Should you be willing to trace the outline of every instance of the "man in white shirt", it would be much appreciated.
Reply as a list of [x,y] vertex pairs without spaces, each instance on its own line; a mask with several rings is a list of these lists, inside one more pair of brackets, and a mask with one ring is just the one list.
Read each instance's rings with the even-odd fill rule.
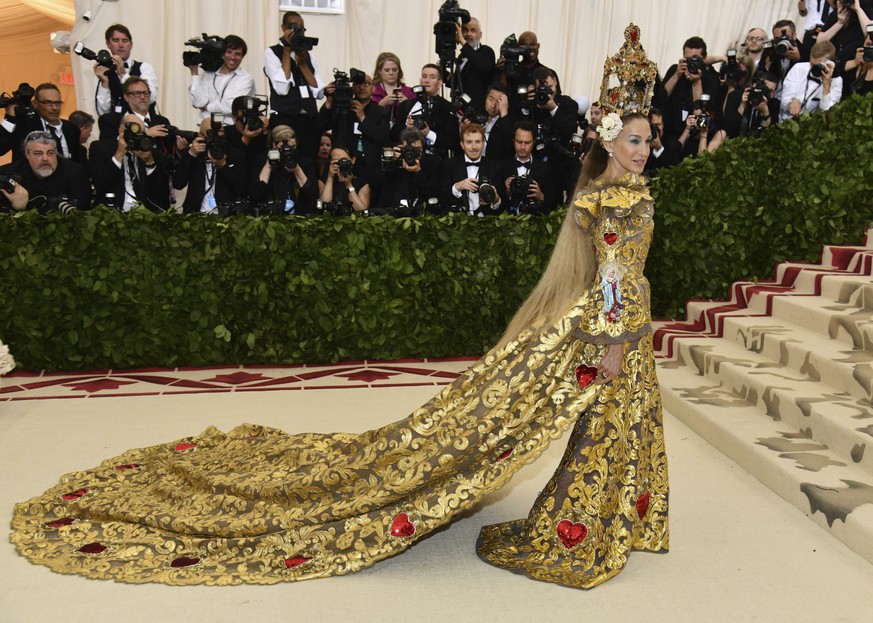
[[129,29],[121,24],[113,24],[107,28],[105,36],[106,45],[115,63],[115,71],[99,64],[95,64],[94,72],[98,80],[95,99],[95,104],[98,116],[109,112],[123,113],[128,112],[123,97],[121,86],[132,76],[137,76],[146,80],[149,86],[150,94],[149,105],[156,103],[159,84],[154,68],[148,63],[132,60],[131,55],[133,42]]
[[798,62],[791,69],[785,79],[782,92],[780,117],[782,121],[798,117],[804,112],[827,111],[840,100],[842,93],[842,78],[833,76],[835,64],[832,58],[836,53],[834,45],[829,41],[819,41],[810,50],[810,62]]
[[233,124],[232,103],[236,97],[255,95],[253,75],[239,67],[247,51],[247,45],[243,39],[235,35],[228,35],[224,38],[223,65],[215,72],[199,73],[199,64],[189,65],[192,76],[189,92],[193,106],[199,109],[198,124],[215,112],[225,114],[224,123],[228,125]]

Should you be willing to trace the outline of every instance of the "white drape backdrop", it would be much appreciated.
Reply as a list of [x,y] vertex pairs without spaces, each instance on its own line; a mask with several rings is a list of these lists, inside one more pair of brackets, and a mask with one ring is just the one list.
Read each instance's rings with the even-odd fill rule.
[[[642,28],[642,45],[663,72],[681,56],[683,42],[693,34],[704,37],[711,53],[723,53],[731,40],[743,40],[746,31],[754,26],[769,29],[778,18],[798,19],[795,0],[461,0],[460,5],[482,21],[483,42],[497,50],[507,34],[533,30],[540,39],[540,61],[556,70],[567,95],[597,98],[604,60],[620,46],[624,28],[631,20]],[[278,39],[280,18],[277,0],[120,0],[112,3],[101,0],[75,0],[76,17],[71,41],[83,40],[90,49],[102,49],[105,26],[117,21],[128,25],[134,37],[133,57],[153,63],[161,81],[160,108],[177,126],[194,127],[195,115],[187,96],[189,73],[180,62],[185,40],[202,33],[243,36],[250,50],[242,65],[255,76],[258,93],[268,93],[262,69],[264,49]],[[324,80],[329,82],[334,66],[347,71],[351,65],[372,73],[377,55],[387,49],[400,55],[408,83],[417,83],[420,66],[435,59],[432,29],[442,0],[346,0],[346,15],[305,15],[307,34],[321,39],[315,51]],[[73,62],[79,108],[93,112],[94,77],[90,65],[75,57]],[[80,18],[88,10],[92,14],[89,23]]]

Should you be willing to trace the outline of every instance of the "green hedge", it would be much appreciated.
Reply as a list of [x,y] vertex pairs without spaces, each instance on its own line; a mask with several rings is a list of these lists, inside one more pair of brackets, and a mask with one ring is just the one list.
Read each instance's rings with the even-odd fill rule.
[[[192,366],[237,363],[291,363],[470,355],[483,351],[495,341],[514,310],[535,283],[548,259],[563,213],[540,217],[469,218],[464,216],[393,219],[388,217],[287,219],[161,214],[139,211],[126,215],[98,209],[69,216],[28,214],[0,215],[0,335],[23,367],[27,369],[85,369]],[[762,138],[733,140],[718,151],[663,172],[652,184],[656,205],[656,234],[646,270],[653,290],[653,315],[663,317],[680,316],[687,298],[724,298],[731,281],[772,277],[774,264],[785,259],[816,261],[823,243],[856,243],[873,219],[873,96],[849,99],[826,115],[816,115],[769,129]]]

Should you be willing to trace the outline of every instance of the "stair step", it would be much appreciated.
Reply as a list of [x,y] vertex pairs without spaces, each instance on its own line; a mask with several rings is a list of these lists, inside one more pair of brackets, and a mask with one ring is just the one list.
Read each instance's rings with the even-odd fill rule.
[[[699,375],[677,360],[658,360],[658,373],[661,383],[664,407],[710,443],[735,461],[771,489],[803,512],[819,525],[866,559],[873,563],[873,476],[853,464],[848,464],[832,453],[827,447],[779,421],[763,416],[759,408],[751,405],[738,395]],[[717,482],[712,493],[717,494]]]

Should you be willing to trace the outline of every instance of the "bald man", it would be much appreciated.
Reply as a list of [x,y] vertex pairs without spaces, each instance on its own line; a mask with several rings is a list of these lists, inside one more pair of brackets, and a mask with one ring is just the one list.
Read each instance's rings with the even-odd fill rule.
[[482,112],[485,108],[485,99],[489,85],[494,81],[496,62],[494,50],[490,47],[481,43],[483,33],[478,19],[472,17],[469,22],[463,25],[457,24],[457,41],[461,46],[458,64],[462,92],[467,94],[471,99],[471,104],[477,110]]
[[518,76],[509,76],[504,73],[505,59],[501,56],[496,63],[499,80],[508,86],[510,93],[510,110],[516,114],[522,114],[524,109],[530,110],[533,106],[532,101],[534,84],[533,75],[536,70],[542,67],[550,70],[556,77],[556,93],[560,94],[560,83],[555,72],[541,63],[539,59],[540,44],[535,33],[526,30],[519,36],[518,41],[519,47],[527,47],[528,51],[519,66]]

